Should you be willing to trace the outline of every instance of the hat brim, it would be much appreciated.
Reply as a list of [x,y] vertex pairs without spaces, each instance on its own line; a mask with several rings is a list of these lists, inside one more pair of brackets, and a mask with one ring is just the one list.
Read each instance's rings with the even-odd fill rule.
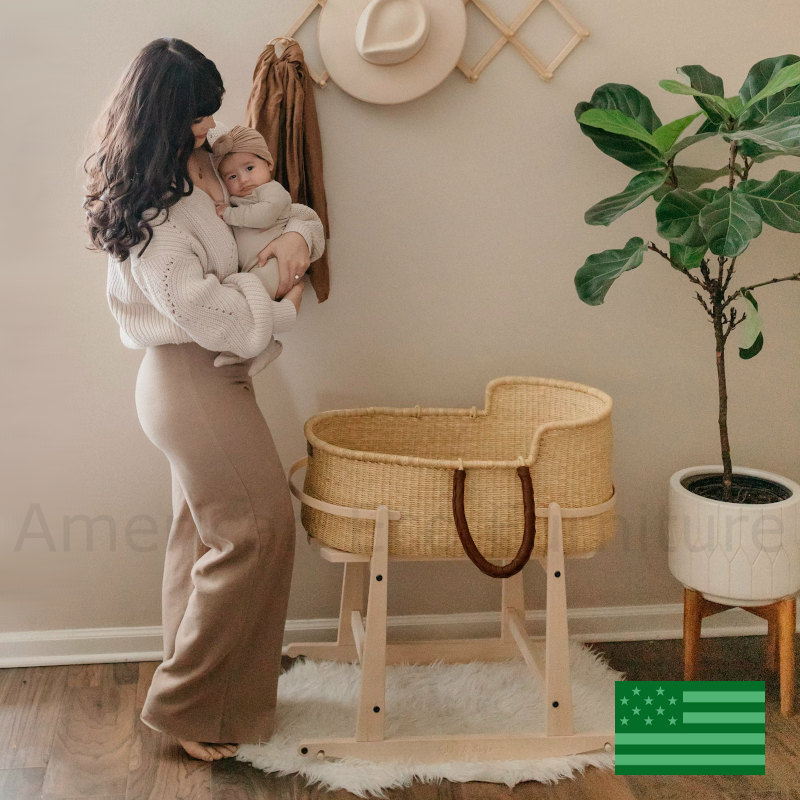
[[320,55],[331,78],[342,90],[363,101],[380,104],[402,103],[420,97],[440,84],[455,67],[462,53],[466,38],[466,13],[463,0],[424,0],[430,15],[430,28],[428,36],[421,50],[409,60],[396,65],[378,65],[366,61],[356,50],[355,32],[358,20],[370,0],[327,0],[319,15],[318,36]]

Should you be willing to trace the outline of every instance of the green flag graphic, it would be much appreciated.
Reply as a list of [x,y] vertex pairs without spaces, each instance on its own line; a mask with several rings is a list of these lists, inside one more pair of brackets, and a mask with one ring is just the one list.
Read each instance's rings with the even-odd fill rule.
[[765,775],[765,681],[617,681],[615,687],[615,775]]

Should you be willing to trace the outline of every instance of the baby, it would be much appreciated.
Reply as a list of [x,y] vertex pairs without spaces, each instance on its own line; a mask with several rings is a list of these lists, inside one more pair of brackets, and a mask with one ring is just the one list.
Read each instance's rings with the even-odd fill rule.
[[[237,244],[240,272],[248,272],[258,265],[258,253],[272,241],[283,233],[290,214],[292,199],[288,191],[277,181],[272,180],[274,160],[262,135],[252,128],[236,125],[226,134],[218,138],[212,146],[214,163],[229,192],[231,205],[216,203],[217,214],[232,227]],[[275,299],[280,277],[276,258],[272,257],[267,260],[265,267],[256,273],[264,285],[271,299]],[[263,352],[256,356],[248,372],[252,377],[281,354],[282,343],[273,337]],[[223,351],[216,358],[213,365],[220,366],[248,360],[228,351]]]

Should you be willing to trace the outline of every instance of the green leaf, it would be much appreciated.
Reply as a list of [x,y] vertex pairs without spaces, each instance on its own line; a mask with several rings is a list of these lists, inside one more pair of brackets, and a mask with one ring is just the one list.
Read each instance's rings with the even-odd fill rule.
[[[766,151],[753,157],[753,162],[761,163],[772,159],[778,157],[784,156],[786,154],[772,151]],[[741,143],[746,145],[747,140]]]
[[739,354],[741,358],[748,359],[758,354],[763,346],[763,339],[762,324],[756,300],[749,291],[745,291],[742,296],[746,307],[744,320],[741,324],[740,331],[740,343]]
[[700,227],[711,251],[714,255],[732,257],[741,254],[747,247],[752,239],[760,235],[762,228],[762,219],[749,203],[742,192],[724,187],[717,191],[712,202],[707,205],[700,211],[699,218]]
[[661,199],[676,188],[670,183],[666,183],[658,188],[652,195],[657,204]]
[[[707,95],[723,98],[724,94],[723,79],[709,72],[703,67],[699,65],[687,65],[677,69],[678,74],[682,74],[689,79],[691,87]],[[716,109],[714,105],[701,96],[695,96],[695,101],[705,113],[710,122],[719,124],[724,118]]]
[[[782,119],[800,116],[800,85],[790,87],[750,104],[751,100],[765,88],[782,69],[800,62],[800,57],[791,54],[762,60],[755,64],[750,70],[745,82],[739,91],[740,98],[747,107],[738,117],[738,130],[751,129],[758,125],[767,125]],[[738,150],[742,155],[753,158],[764,153],[765,148],[748,139],[742,139]]]
[[724,87],[722,78],[710,72],[700,65],[687,65],[677,68],[676,71],[689,79],[692,88],[699,91],[715,96],[724,97]]
[[[772,96],[750,107],[745,113],[749,115],[748,121],[766,124],[782,119],[800,116],[800,84],[790,89]],[[762,112],[763,116],[758,118]]]
[[649,99],[634,87],[626,84],[608,83],[597,88],[593,94],[590,102],[593,107],[619,110],[628,117],[635,120],[651,133],[662,124],[654,110]]
[[698,98],[703,98],[710,107],[719,115],[724,119],[736,118],[729,103],[725,98],[713,95],[697,90],[678,81],[672,80],[660,80],[659,85],[666,90],[674,94],[692,95]]
[[[648,145],[639,140],[607,132],[601,129],[590,126],[581,125],[582,132],[593,141],[596,147],[606,154],[627,166],[638,171],[645,171],[662,167],[666,164],[656,146]],[[576,109],[576,117],[580,115],[581,108],[589,108],[588,104],[580,104]]]
[[[610,83],[598,87],[593,94],[590,102],[579,102],[575,109],[576,120],[589,108],[617,110],[640,124],[650,133],[662,125],[648,98],[631,85]],[[581,124],[581,131],[590,138],[599,149],[627,166],[640,171],[652,170],[664,166],[664,161],[657,147],[636,139],[605,131],[603,129]]]
[[654,193],[667,180],[667,172],[662,170],[641,173],[633,177],[623,191],[598,202],[585,212],[584,216],[586,223],[594,225],[608,225],[631,209],[637,206]]
[[702,209],[713,200],[715,193],[710,189],[702,189],[692,192],[688,192],[682,189],[676,189],[665,196],[660,202],[656,209],[657,231],[666,240],[691,247],[698,247],[706,245],[706,240],[700,228],[699,221],[699,215]]
[[710,119],[711,118],[706,118],[699,128],[697,129],[696,134],[702,134],[710,132],[718,132],[721,126],[722,122],[716,122]]
[[796,233],[800,233],[800,173],[787,170],[779,170],[771,180],[765,182],[751,179],[742,182],[737,186],[737,190],[747,195],[747,200],[752,207],[767,224],[780,230]]
[[703,184],[711,182],[721,177],[729,174],[729,168],[727,165],[718,169],[685,166],[677,164],[674,168],[678,181],[679,188],[683,188],[687,191],[693,191]]
[[707,131],[709,132],[699,133],[688,136],[674,144],[668,151],[663,154],[663,158],[668,160],[684,149],[706,139],[720,135],[721,131]]
[[756,99],[778,76],[784,69],[799,64],[800,58],[796,55],[787,54],[782,56],[765,59],[756,63],[750,70],[744,83],[739,91],[739,95],[746,109],[740,118],[741,122],[768,124],[782,118],[800,115],[800,87],[790,86],[760,99]]
[[745,105],[762,90],[784,67],[800,62],[800,56],[789,54],[767,58],[755,63],[750,69],[746,78],[739,91],[740,97]]
[[749,139],[740,140],[738,151],[741,155],[753,159],[763,154],[766,150],[761,146]]
[[578,119],[579,123],[602,129],[608,132],[640,140],[657,148],[658,144],[652,134],[645,129],[642,125],[635,120],[628,117],[619,110],[595,109],[589,109],[581,114]]
[[744,105],[741,99],[738,95],[735,95],[725,99],[727,104],[730,109],[733,116],[737,118],[742,111]]
[[727,165],[716,170],[708,168],[692,167],[680,165],[675,165],[673,169],[678,182],[678,186],[674,187],[670,184],[665,185],[656,190],[653,196],[658,202],[669,192],[675,188],[679,188],[689,191],[693,191],[705,183],[711,182],[730,173]]
[[669,150],[673,145],[680,135],[702,112],[696,112],[696,113],[680,118],[657,129],[653,133],[653,137],[659,150],[663,153]]
[[707,245],[704,244],[698,247],[690,247],[670,241],[670,256],[672,260],[687,269],[699,267],[707,251]]
[[[672,79],[664,79],[659,81],[659,86],[672,93],[679,94],[696,96],[697,97],[713,97],[713,95],[697,90],[679,81]],[[717,99],[725,99],[721,97],[717,97]]]
[[760,331],[753,345],[748,349],[739,348],[739,354],[741,358],[746,359],[752,358],[760,352],[764,342],[763,335]]
[[587,258],[584,264],[576,273],[574,281],[577,292],[581,300],[590,305],[599,305],[603,303],[606,294],[613,283],[623,272],[636,268],[642,263],[644,255],[648,248],[640,237],[633,237],[626,244],[624,248],[607,250],[592,255]]
[[800,84],[800,61],[785,66],[772,76],[764,88],[744,104],[744,110],[761,100],[784,90]]
[[723,139],[737,141],[748,139],[768,149],[789,155],[800,155],[800,118],[785,118],[772,123],[748,130],[724,132]]

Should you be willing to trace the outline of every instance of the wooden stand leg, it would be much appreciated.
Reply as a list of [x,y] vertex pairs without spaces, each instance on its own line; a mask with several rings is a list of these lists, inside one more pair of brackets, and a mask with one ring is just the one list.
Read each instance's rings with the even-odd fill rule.
[[795,669],[794,640],[796,625],[796,597],[789,597],[781,600],[778,605],[778,634],[777,632],[780,666],[780,698],[781,714],[785,716],[792,716],[794,704],[794,685]]
[[359,661],[360,657],[353,630],[353,617],[355,613],[361,625],[361,616],[364,609],[364,577],[368,563],[350,561],[344,563],[344,571],[341,595],[337,637],[336,642],[294,642],[286,646],[283,654],[293,658],[300,656],[315,659],[349,662]]
[[[515,645],[517,652],[510,654],[514,656],[521,653],[533,677],[543,694],[546,694],[546,663],[541,644],[532,640],[525,627],[525,613],[523,572],[521,571],[508,578],[502,579],[501,624],[501,638],[493,642],[491,646],[498,650],[498,645]],[[483,657],[488,657],[491,651],[488,647]],[[540,561],[541,566],[546,570],[546,565]]]
[[743,606],[744,610],[767,621],[768,626],[767,641],[767,668],[771,670],[779,669],[781,715],[792,716],[794,707],[794,685],[795,667],[794,640],[796,625],[796,596],[790,596],[762,606]]
[[547,706],[547,724],[546,731],[548,736],[573,735],[573,711],[569,657],[569,649],[561,510],[558,503],[549,503],[547,563],[546,651],[545,695]]
[[344,572],[340,605],[340,611],[337,640],[337,645],[354,645],[354,637],[351,624],[352,611],[363,612],[364,591],[363,580],[365,564],[356,562],[345,562],[344,567]]
[[771,616],[767,619],[768,625],[768,629],[766,645],[766,668],[770,671],[774,672],[778,670],[779,666],[778,655],[778,620],[776,616]]
[[355,737],[356,741],[380,741],[384,739],[387,596],[388,570],[388,506],[382,505],[378,507],[370,566],[370,578],[366,622],[363,645],[361,690]]
[[505,643],[514,643],[513,632],[509,623],[509,616],[507,609],[515,609],[524,621],[525,613],[523,571],[521,570],[511,577],[502,579],[501,600],[501,641]]
[[683,628],[684,650],[684,680],[695,680],[697,672],[697,664],[701,631],[702,617],[701,609],[703,600],[701,592],[684,586],[684,609]]

